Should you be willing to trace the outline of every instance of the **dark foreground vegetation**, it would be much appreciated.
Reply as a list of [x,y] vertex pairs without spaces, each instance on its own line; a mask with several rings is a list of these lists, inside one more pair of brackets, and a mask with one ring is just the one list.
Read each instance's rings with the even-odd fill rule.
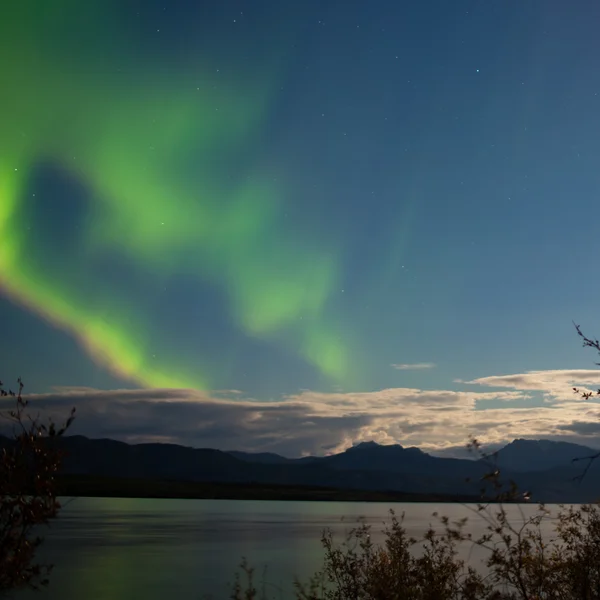
[[53,421],[42,423],[27,413],[27,403],[22,394],[23,384],[19,378],[17,392],[4,388],[0,381],[0,398],[14,400],[13,408],[2,415],[11,427],[14,444],[0,448],[0,597],[12,590],[25,587],[36,589],[48,584],[52,565],[38,564],[35,559],[37,549],[43,541],[38,534],[40,526],[46,525],[57,516],[61,506],[57,498],[56,482],[55,477],[60,467],[61,453],[54,448],[53,440],[62,436],[74,420],[74,408],[63,426],[56,426]]
[[320,501],[377,502],[451,502],[473,503],[479,500],[478,496],[435,494],[406,493],[394,491],[378,491],[345,489],[311,486],[295,486],[243,483],[197,482],[145,479],[129,479],[83,475],[58,475],[57,480],[57,493],[62,496],[89,497],[109,497],[203,499]]
[[[325,554],[323,566],[308,582],[294,581],[296,600],[600,600],[600,512],[596,507],[562,508],[555,517],[552,536],[542,535],[542,523],[553,516],[541,505],[533,517],[509,522],[506,510],[500,505],[481,505],[474,509],[476,517],[486,520],[488,530],[476,540],[467,533],[467,520],[454,523],[439,516],[439,527],[430,529],[419,539],[409,537],[402,525],[403,516],[397,517],[391,510],[390,521],[386,526],[384,543],[377,545],[372,540],[370,527],[363,523],[354,528],[341,544],[335,543],[331,531],[324,531],[321,541]],[[244,559],[233,584],[230,598],[234,600],[265,600],[278,598],[264,579],[257,581],[254,571]],[[485,570],[476,570],[458,556],[459,545],[476,545],[487,552]]]

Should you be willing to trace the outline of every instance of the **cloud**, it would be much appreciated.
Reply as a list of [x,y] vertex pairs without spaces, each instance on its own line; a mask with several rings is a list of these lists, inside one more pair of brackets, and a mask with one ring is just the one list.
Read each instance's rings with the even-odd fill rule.
[[571,432],[583,436],[597,436],[600,432],[600,421],[593,420],[595,421],[573,421],[567,424],[560,424],[557,428],[561,430]]
[[[530,405],[536,400],[531,391],[558,394],[558,384],[569,387],[574,380],[588,382],[600,372],[578,372],[539,371],[515,375],[486,377],[467,383],[493,387],[511,387],[516,389],[482,390],[426,390],[415,388],[392,388],[366,392],[321,392],[306,390],[287,395],[276,401],[265,402],[246,397],[237,390],[212,392],[179,389],[123,390],[104,391],[87,388],[62,388],[52,393],[27,396],[33,412],[60,421],[74,405],[78,413],[71,433],[95,437],[108,437],[134,443],[157,440],[199,447],[277,452],[286,456],[317,455],[340,451],[358,442],[372,440],[383,444],[398,443],[445,455],[459,455],[472,434],[493,447],[504,444],[517,437],[560,439],[590,444],[591,436],[600,420],[600,404],[570,398],[566,400],[552,396],[553,400]],[[0,399],[0,408],[8,408],[11,399]]]
[[391,364],[392,367],[398,370],[425,370],[434,368],[436,365],[433,363],[427,363],[415,363],[411,364],[407,363],[403,364]]
[[[470,436],[475,436],[493,449],[518,438],[558,439],[594,446],[600,429],[600,404],[597,399],[585,402],[572,392],[573,385],[600,385],[600,371],[568,370],[550,370],[484,377],[463,383],[465,390],[425,390],[417,388],[392,388],[362,392],[323,392],[304,390],[267,402],[247,397],[238,390],[207,392],[183,389],[129,389],[105,391],[79,387],[57,389],[51,393],[27,396],[33,413],[52,417],[59,423],[73,405],[78,413],[71,433],[95,437],[107,437],[130,442],[159,441],[226,450],[271,451],[287,456],[318,455],[341,451],[357,442],[373,440],[383,444],[399,443],[405,446],[418,446],[427,451],[446,456],[460,456]],[[11,407],[14,399],[0,398],[0,409]],[[474,384],[488,389],[473,389]]]
[[469,381],[455,380],[455,382],[470,385],[478,385],[496,388],[509,388],[517,390],[529,390],[542,392],[545,399],[552,402],[568,402],[581,397],[573,393],[573,387],[577,387],[584,391],[592,391],[587,386],[592,386],[597,390],[600,386],[600,370],[566,369],[560,370],[530,371],[519,374],[487,376]]
[[582,370],[572,369],[570,370],[557,370],[531,371],[521,374],[490,376],[468,381],[455,380],[458,382],[469,384],[477,384],[492,387],[506,387],[517,389],[545,390],[558,384],[564,387],[576,385],[600,385],[600,369],[592,370]]

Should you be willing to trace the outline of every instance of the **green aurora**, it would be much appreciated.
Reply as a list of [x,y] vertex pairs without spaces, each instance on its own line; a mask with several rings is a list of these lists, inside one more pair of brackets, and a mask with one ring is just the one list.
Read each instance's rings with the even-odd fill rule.
[[[261,164],[246,164],[239,178],[233,182],[220,174],[219,164],[249,147],[261,135],[281,68],[274,60],[247,76],[210,73],[201,56],[189,56],[174,66],[136,62],[136,38],[124,27],[117,28],[117,2],[88,2],[84,8],[70,0],[62,0],[45,9],[36,1],[13,3],[0,22],[0,69],[4,86],[0,101],[0,282],[4,294],[76,337],[96,361],[121,377],[146,387],[212,388],[216,383],[214,375],[199,368],[181,370],[174,355],[155,362],[147,335],[153,325],[143,306],[133,306],[114,284],[81,279],[86,263],[106,254],[119,256],[158,281],[176,275],[215,286],[225,295],[232,320],[243,334],[286,348],[306,360],[334,382],[343,383],[350,375],[349,343],[328,311],[328,300],[339,285],[341,250],[339,240],[312,239],[310,244],[283,227],[282,210],[286,194],[285,179]],[[41,161],[50,162],[84,185],[91,199],[81,231],[77,269],[66,266],[57,273],[44,268],[43,253],[21,220],[30,202],[27,191],[32,173]],[[181,167],[191,163],[194,177]]]

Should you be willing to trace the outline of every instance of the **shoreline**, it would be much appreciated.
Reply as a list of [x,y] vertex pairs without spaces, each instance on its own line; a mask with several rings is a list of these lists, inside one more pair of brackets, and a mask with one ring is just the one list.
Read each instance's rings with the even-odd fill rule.
[[57,492],[58,496],[121,498],[190,499],[216,499],[244,500],[362,502],[404,502],[427,503],[476,503],[482,500],[474,496],[443,494],[409,493],[394,491],[382,491],[306,486],[294,486],[258,483],[232,483],[179,481],[144,479],[131,479],[82,475],[62,475],[57,478]]

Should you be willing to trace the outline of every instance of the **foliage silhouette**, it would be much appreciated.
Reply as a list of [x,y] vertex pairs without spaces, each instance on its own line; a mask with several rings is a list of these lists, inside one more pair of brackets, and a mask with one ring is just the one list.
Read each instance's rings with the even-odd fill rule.
[[70,426],[75,416],[74,407],[63,426],[57,427],[51,419],[45,424],[27,414],[28,403],[22,396],[23,382],[18,379],[18,392],[8,391],[0,381],[0,399],[14,399],[15,407],[0,415],[5,418],[10,426],[12,437],[4,438],[0,447],[0,596],[13,589],[25,587],[37,589],[48,584],[52,565],[39,564],[35,562],[36,551],[43,540],[37,533],[39,526],[46,525],[59,514],[60,504],[57,499],[55,477],[60,467],[61,453],[52,446],[53,438],[63,435]]

